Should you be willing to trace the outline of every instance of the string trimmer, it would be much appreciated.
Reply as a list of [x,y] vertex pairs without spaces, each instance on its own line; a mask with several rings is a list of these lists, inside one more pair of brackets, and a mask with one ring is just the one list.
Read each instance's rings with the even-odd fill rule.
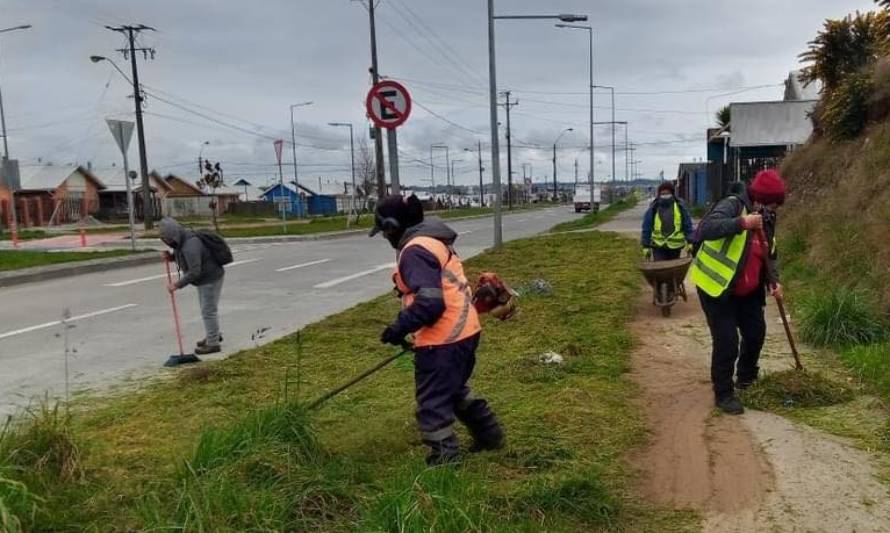
[[308,405],[308,410],[314,410],[319,408],[326,402],[379,371],[406,354],[412,351],[412,346],[406,342],[402,344],[403,351],[385,359],[373,367],[362,373],[348,382],[326,393]]

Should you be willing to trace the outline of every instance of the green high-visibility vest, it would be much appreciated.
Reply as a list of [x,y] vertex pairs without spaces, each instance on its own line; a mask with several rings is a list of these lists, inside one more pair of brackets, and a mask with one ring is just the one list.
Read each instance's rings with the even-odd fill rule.
[[[737,235],[703,242],[696,256],[691,269],[691,278],[695,285],[707,295],[715,298],[721,296],[729,287],[735,276],[747,243],[749,231],[745,230]],[[743,207],[742,216],[747,216],[747,209]]]
[[662,232],[662,220],[657,208],[654,214],[654,227],[651,239],[654,246],[659,248],[680,249],[684,247],[686,243],[686,237],[682,230],[682,215],[677,201],[675,200],[673,204],[674,230],[670,235],[665,236]]

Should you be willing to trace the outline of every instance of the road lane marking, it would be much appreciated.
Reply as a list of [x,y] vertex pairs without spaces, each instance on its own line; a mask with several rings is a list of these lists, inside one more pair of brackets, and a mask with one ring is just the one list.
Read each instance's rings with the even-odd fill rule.
[[[104,315],[139,306],[136,304],[127,304],[124,305],[71,317],[66,321],[72,322]],[[5,338],[14,336],[55,326],[61,325],[62,321],[58,320],[7,332],[0,334],[0,340]]]
[[329,258],[304,263],[282,268],[277,269],[276,272],[285,272],[317,265],[327,263],[333,260]]
[[387,263],[389,264],[379,265],[373,268],[350,275],[335,279],[315,285],[314,288],[319,289],[327,289],[348,282],[383,270],[395,268],[396,264],[394,263]]
[[466,230],[468,231],[459,232],[458,235],[465,235],[473,233],[476,230]]
[[[107,284],[103,285],[106,287],[118,288],[154,280],[165,278],[167,274],[160,274],[142,278]],[[260,258],[254,258],[252,259],[242,260],[233,262],[225,266],[225,268],[229,268],[259,261],[262,259]]]
[[523,222],[524,222],[528,219],[522,218],[520,219],[515,219],[514,222],[520,223]]

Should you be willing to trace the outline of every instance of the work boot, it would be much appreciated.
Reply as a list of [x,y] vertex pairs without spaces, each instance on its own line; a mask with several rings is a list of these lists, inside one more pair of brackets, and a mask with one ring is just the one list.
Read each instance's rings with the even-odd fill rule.
[[[202,339],[198,341],[197,341],[196,345],[200,348],[205,346],[207,342],[206,337],[204,338],[206,339]],[[219,343],[223,342],[223,338],[221,334],[219,337]]]
[[489,407],[485,399],[475,397],[471,395],[458,404],[454,414],[468,429],[475,440],[469,451],[474,452],[499,449],[504,445],[504,432],[496,416]]
[[[426,458],[426,464],[429,466],[437,466],[445,464],[452,464],[460,462],[459,447],[459,442],[456,435],[452,432],[438,440],[434,440],[422,437],[422,441],[431,449]],[[447,430],[451,430],[450,426]]]
[[197,347],[195,350],[195,354],[200,355],[205,355],[210,354],[217,353],[221,352],[221,347],[219,344],[215,345],[206,345]]
[[474,441],[469,450],[471,453],[475,453],[485,451],[501,449],[504,445],[505,439],[505,435],[503,430],[499,424],[482,435],[474,435]]
[[722,398],[718,398],[716,402],[716,406],[725,413],[733,415],[738,415],[744,412],[743,406],[739,399],[734,395],[730,395]]
[[736,383],[735,388],[739,390],[745,390],[753,386],[756,381],[756,378],[748,380],[738,380]]

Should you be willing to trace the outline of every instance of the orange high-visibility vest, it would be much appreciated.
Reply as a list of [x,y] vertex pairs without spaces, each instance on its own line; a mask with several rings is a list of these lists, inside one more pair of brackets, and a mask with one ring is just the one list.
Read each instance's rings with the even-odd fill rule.
[[[408,242],[402,249],[400,254],[410,247],[419,246],[437,258],[442,272],[442,295],[445,305],[445,311],[435,324],[423,327],[414,334],[414,346],[418,348],[451,344],[475,335],[481,331],[481,327],[478,315],[472,303],[472,292],[464,273],[461,260],[451,248],[439,240],[428,237],[416,237]],[[417,297],[404,282],[397,266],[392,278],[402,296],[402,308],[410,306]]]

